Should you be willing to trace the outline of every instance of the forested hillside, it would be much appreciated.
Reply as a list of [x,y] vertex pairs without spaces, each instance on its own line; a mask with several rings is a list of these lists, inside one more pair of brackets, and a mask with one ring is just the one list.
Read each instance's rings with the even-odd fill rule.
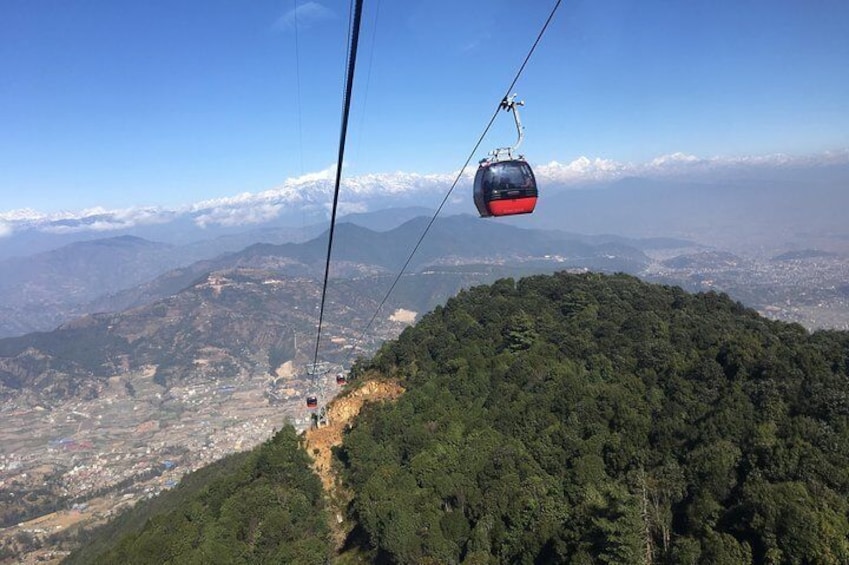
[[251,452],[235,455],[185,477],[176,489],[142,504],[96,532],[84,547],[64,561],[70,564],[147,564],[151,565],[289,563],[323,565],[330,550],[327,523],[320,481],[309,468],[309,461],[293,428],[288,425],[267,442]]
[[646,285],[629,276],[561,275],[501,281],[464,292],[411,327],[355,372],[376,372],[399,379],[408,392],[395,403],[364,410],[340,453],[347,479],[355,494],[352,511],[380,556],[398,563],[849,563],[849,394],[849,334],[833,332],[807,334],[801,327],[767,320],[716,293],[689,295],[676,288]]
[[[390,379],[407,389],[396,402],[366,405],[336,452],[353,529],[340,563],[469,564],[523,563],[630,564],[849,563],[849,334],[841,332],[808,333],[800,326],[771,321],[714,292],[692,296],[677,288],[645,284],[630,275],[561,274],[500,281],[462,292],[352,369],[353,380]],[[228,562],[311,563],[330,554],[318,484],[292,430],[285,430],[228,474],[190,476],[199,493],[172,500],[168,509],[121,538],[99,562],[153,563]]]

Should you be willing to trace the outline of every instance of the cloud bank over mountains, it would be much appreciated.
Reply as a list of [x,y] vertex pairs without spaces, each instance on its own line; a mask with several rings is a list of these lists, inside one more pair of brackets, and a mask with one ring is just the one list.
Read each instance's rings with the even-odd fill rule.
[[[269,222],[288,214],[329,215],[336,170],[334,166],[324,170],[288,179],[280,186],[264,191],[202,201],[180,208],[140,207],[112,210],[99,208],[45,214],[29,208],[0,212],[0,238],[21,231],[32,230],[44,233],[106,232],[189,219],[198,227],[218,226],[233,227]],[[553,191],[592,187],[596,184],[634,177],[649,178],[679,178],[696,181],[744,176],[770,175],[782,170],[848,164],[849,149],[803,157],[783,155],[702,158],[682,153],[664,155],[643,163],[625,163],[609,159],[580,157],[568,163],[552,162],[545,164],[532,163],[540,186]],[[339,207],[342,214],[371,211],[394,206],[421,205],[436,207],[456,177],[457,173],[423,175],[416,173],[394,172],[370,174],[347,178],[343,175]],[[475,169],[469,166],[453,191],[453,202],[462,201],[470,189]]]

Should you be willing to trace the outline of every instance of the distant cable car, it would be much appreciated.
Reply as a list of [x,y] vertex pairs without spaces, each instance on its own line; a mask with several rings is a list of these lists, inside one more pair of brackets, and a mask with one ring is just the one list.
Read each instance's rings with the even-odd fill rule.
[[342,385],[346,384],[347,380],[344,374],[342,373],[337,373],[336,376],[336,383],[340,385]]
[[316,396],[307,396],[306,400],[306,404],[308,408],[316,408],[318,404],[318,400]]
[[538,191],[534,174],[530,166],[521,155],[514,156],[513,152],[517,149],[523,140],[524,134],[518,111],[518,106],[524,105],[524,101],[515,102],[515,94],[501,101],[501,109],[513,112],[519,138],[513,147],[498,148],[491,152],[490,157],[481,161],[474,182],[473,195],[475,204],[481,217],[499,216],[532,213],[537,201]]

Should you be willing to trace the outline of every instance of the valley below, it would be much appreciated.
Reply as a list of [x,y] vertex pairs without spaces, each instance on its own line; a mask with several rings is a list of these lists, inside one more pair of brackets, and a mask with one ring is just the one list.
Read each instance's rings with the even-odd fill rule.
[[[0,409],[4,423],[0,436],[0,491],[3,497],[3,528],[0,532],[0,549],[6,556],[28,554],[30,561],[61,554],[63,546],[82,530],[102,522],[126,507],[176,485],[182,476],[232,453],[247,450],[263,442],[286,422],[302,430],[308,427],[313,410],[307,408],[304,400],[307,389],[319,397],[321,405],[334,395],[338,387],[333,372],[314,377],[295,369],[290,361],[283,377],[258,376],[189,383],[167,389],[153,382],[153,370],[112,377],[97,399],[68,401],[48,409],[38,406],[21,409],[15,402],[6,402]],[[272,382],[277,394],[269,398]]]

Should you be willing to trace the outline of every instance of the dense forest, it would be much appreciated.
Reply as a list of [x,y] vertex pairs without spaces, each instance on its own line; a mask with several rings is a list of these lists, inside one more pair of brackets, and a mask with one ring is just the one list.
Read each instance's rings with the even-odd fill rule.
[[355,493],[353,512],[378,554],[396,563],[849,563],[849,334],[836,332],[808,333],[800,326],[770,321],[717,293],[690,295],[677,288],[648,285],[628,276],[563,274],[497,282],[464,292],[422,319],[354,372],[374,371],[399,380],[408,391],[395,404],[375,406],[361,414],[340,453],[347,481]]
[[[646,284],[628,275],[564,274],[504,280],[462,292],[351,369],[353,380],[392,379],[407,390],[396,402],[367,405],[336,452],[337,465],[350,496],[349,517],[354,526],[345,563],[356,559],[384,563],[571,563],[737,564],[742,563],[849,563],[849,339],[846,332],[806,332],[801,326],[768,320],[717,293],[689,294],[678,288]],[[319,485],[293,431],[288,428],[239,463],[208,478],[191,474],[173,495],[194,481],[195,492],[164,514],[151,514],[105,553],[101,536],[99,562],[164,563],[218,562],[319,563],[329,552]],[[94,562],[88,554],[78,553],[76,562]]]

